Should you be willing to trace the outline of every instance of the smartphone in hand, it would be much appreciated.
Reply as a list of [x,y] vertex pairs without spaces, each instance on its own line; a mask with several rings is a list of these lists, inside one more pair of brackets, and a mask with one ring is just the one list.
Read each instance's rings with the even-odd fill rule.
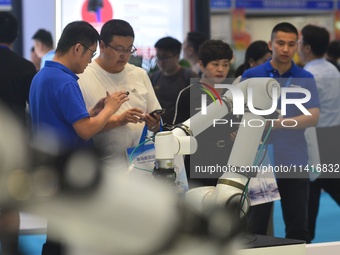
[[164,114],[165,113],[165,109],[157,109],[153,111],[148,114],[154,118],[156,118],[155,114],[160,115]]

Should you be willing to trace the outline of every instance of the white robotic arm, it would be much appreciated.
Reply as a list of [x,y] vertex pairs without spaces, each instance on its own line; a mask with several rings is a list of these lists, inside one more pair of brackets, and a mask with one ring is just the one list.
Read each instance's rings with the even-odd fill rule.
[[[173,168],[173,159],[176,154],[194,154],[198,146],[195,137],[208,128],[214,123],[235,109],[232,102],[236,100],[241,100],[244,94],[244,104],[251,102],[248,106],[251,111],[245,111],[229,158],[228,164],[234,171],[224,173],[220,178],[216,187],[200,187],[189,190],[186,195],[188,202],[196,209],[201,212],[213,205],[218,205],[239,206],[247,183],[250,177],[254,177],[243,171],[245,166],[252,166],[258,149],[265,126],[266,121],[265,117],[252,113],[256,112],[276,109],[277,100],[280,90],[280,86],[278,82],[271,78],[252,78],[239,83],[234,91],[229,90],[222,96],[223,106],[213,103],[207,107],[208,114],[204,115],[199,112],[186,121],[179,127],[169,131],[157,133],[155,137],[156,161],[160,171],[166,169]],[[248,204],[246,200],[241,207],[241,216],[248,211]],[[225,85],[221,84],[215,87],[225,87]],[[252,93],[252,97],[247,94]]]
[[[18,125],[0,110],[4,120],[0,124],[0,132],[7,135],[0,136],[0,207],[17,208],[48,218],[48,223],[52,230],[52,237],[66,239],[69,253],[73,255],[101,254],[126,254],[130,255],[149,254],[171,255],[176,254],[219,254],[228,239],[228,233],[224,234],[225,229],[229,227],[230,217],[226,216],[225,210],[217,210],[216,205],[239,203],[245,186],[249,177],[240,172],[222,174],[216,187],[205,187],[193,189],[188,192],[183,208],[179,208],[178,197],[172,189],[157,182],[135,179],[129,179],[125,176],[97,165],[96,155],[86,151],[77,151],[64,158],[44,151],[33,153],[27,147],[23,133],[15,129]],[[155,138],[156,160],[161,171],[173,168],[175,154],[193,154],[198,147],[195,137],[212,125],[214,119],[220,119],[233,110],[231,92],[227,92],[223,97],[223,106],[215,104],[208,106],[206,115],[197,114],[172,131],[158,133]],[[255,128],[241,124],[228,163],[237,168],[252,165],[254,160],[264,127]],[[250,88],[254,93],[253,105],[255,109],[269,109],[276,100],[272,95],[279,91],[280,85],[273,79],[260,78],[247,80],[237,85],[246,99]],[[264,118],[248,111],[244,114],[242,122],[247,119],[264,120]],[[210,206],[215,209],[213,216],[207,212]],[[225,220],[223,224],[219,220],[216,225],[216,218]],[[196,231],[199,222],[203,226]],[[186,204],[194,206],[187,209]],[[249,204],[245,203],[244,212]],[[45,140],[50,142],[50,138]],[[196,208],[198,212],[191,208]],[[221,217],[217,217],[219,212]]]

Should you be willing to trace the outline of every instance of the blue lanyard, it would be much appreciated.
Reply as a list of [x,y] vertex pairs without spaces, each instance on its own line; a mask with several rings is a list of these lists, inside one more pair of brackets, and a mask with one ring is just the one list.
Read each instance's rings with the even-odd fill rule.
[[[292,76],[290,75],[287,80],[284,86],[285,87],[289,87],[292,81]],[[269,76],[272,78],[275,78],[273,72],[269,72]]]

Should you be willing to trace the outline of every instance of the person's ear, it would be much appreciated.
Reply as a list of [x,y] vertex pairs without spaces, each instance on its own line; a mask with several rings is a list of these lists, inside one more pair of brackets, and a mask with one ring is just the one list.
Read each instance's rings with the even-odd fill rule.
[[270,50],[271,52],[272,50],[272,42],[271,39],[268,43],[268,47]]
[[80,43],[76,43],[78,44],[75,44],[73,49],[74,55],[77,55],[75,56],[80,55],[82,54],[82,48],[81,50],[82,45]]
[[104,49],[105,47],[105,45],[104,41],[100,40],[99,45],[100,50]]

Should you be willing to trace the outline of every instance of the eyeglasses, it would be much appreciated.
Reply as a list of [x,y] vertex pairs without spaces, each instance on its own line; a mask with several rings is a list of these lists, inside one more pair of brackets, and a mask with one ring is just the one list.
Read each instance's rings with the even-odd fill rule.
[[131,49],[125,49],[121,47],[117,47],[117,48],[112,46],[108,43],[105,44],[120,54],[132,54],[136,52],[138,50],[135,48],[136,47],[132,45]]
[[92,58],[96,55],[96,51],[94,51],[88,47],[81,43],[80,43],[85,49],[89,50],[92,54],[91,58]]
[[172,55],[170,56],[156,56],[157,61],[165,61],[169,60],[169,59],[174,57],[178,55]]

